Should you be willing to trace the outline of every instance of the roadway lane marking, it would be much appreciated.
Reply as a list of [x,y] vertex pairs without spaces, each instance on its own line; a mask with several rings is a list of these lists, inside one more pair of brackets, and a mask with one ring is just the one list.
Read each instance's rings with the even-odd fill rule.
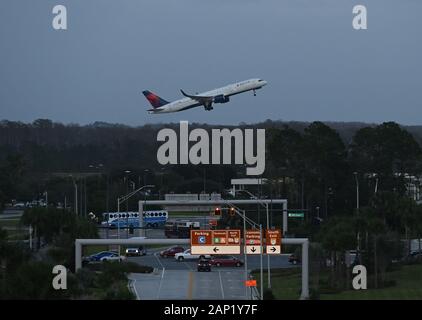
[[188,300],[192,300],[193,290],[193,272],[190,271],[189,273],[188,288],[188,294],[187,298]]
[[165,270],[164,266],[162,272],[162,273],[159,286],[157,294],[157,299],[159,300],[160,295],[163,281]]
[[157,255],[158,252],[157,252],[153,254],[154,256],[157,260],[162,269],[164,269],[164,267]]
[[221,291],[223,300],[225,298],[224,295],[223,285],[221,276],[221,272],[219,271],[218,271],[220,283]]
[[134,279],[133,282],[133,289],[134,289],[137,300],[141,300],[136,288],[136,279]]
[[183,260],[184,265],[189,269],[187,270],[193,271],[194,270],[187,262]]

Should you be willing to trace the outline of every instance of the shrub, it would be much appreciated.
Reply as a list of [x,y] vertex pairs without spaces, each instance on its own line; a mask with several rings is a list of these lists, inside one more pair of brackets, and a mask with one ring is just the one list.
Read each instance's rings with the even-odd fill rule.
[[264,290],[263,295],[263,299],[266,300],[274,300],[275,298],[274,293],[273,295],[272,289],[268,289],[268,288]]

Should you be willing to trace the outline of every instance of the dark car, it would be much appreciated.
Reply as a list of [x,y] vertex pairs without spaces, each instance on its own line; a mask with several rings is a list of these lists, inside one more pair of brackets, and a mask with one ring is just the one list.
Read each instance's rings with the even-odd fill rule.
[[288,262],[295,265],[299,263],[301,263],[301,259],[297,256],[295,254],[291,254],[288,259]]
[[117,254],[117,252],[113,251],[103,251],[95,254],[93,254],[87,257],[83,257],[82,259],[84,263],[92,262],[96,262],[103,261],[101,260],[105,257],[112,256]]
[[197,271],[199,272],[203,271],[210,272],[211,270],[211,265],[209,260],[207,259],[200,259],[198,262],[197,267]]
[[245,263],[239,259],[233,256],[228,256],[222,255],[220,256],[215,256],[210,260],[210,264],[213,266],[217,266],[218,267],[222,266],[229,267],[239,267],[243,265]]
[[402,262],[407,263],[413,263],[422,262],[422,252],[420,251],[414,251],[409,254],[401,259]]
[[182,247],[178,246],[177,247],[173,247],[162,251],[160,252],[160,256],[165,258],[168,257],[174,257],[176,253],[184,252],[186,250]]
[[146,249],[142,246],[138,247],[140,248],[127,248],[126,251],[126,256],[129,257],[142,256],[147,254],[146,251]]

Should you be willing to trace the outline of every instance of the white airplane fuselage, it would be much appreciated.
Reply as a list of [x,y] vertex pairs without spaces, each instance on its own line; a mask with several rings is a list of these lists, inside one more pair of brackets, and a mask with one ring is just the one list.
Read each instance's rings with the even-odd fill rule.
[[224,103],[229,102],[229,97],[238,94],[249,91],[254,91],[260,89],[268,83],[266,81],[259,79],[250,79],[244,81],[232,84],[195,95],[195,97],[213,97],[211,102],[208,107],[199,101],[194,98],[186,97],[169,103],[163,106],[149,110],[150,115],[151,114],[168,113],[177,112],[193,108],[199,106],[204,105],[206,110],[212,110],[211,104],[216,103]]

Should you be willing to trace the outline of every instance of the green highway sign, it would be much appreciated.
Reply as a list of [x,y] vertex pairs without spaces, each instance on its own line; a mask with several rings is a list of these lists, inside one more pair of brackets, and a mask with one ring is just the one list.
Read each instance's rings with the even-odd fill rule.
[[295,218],[304,218],[304,214],[305,216],[304,212],[294,212],[296,213],[291,212],[293,213],[288,213],[288,217]]

